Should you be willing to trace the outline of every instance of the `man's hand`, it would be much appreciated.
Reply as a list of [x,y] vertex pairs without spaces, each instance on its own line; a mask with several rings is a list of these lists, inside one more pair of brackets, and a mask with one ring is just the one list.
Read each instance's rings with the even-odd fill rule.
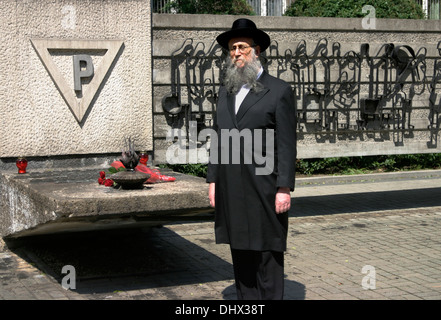
[[276,214],[278,214],[286,212],[290,209],[291,205],[291,201],[290,190],[289,188],[284,188],[280,187],[277,192],[276,194],[275,203]]
[[210,206],[214,208],[215,206],[215,183],[210,183],[209,186],[209,190],[208,194],[210,203]]

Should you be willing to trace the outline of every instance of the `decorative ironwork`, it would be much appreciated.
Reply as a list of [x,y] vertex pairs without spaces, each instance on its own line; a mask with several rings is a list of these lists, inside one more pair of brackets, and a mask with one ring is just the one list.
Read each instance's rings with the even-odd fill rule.
[[[437,47],[439,58],[427,57],[427,48],[421,47],[416,49],[408,45],[396,45],[392,43],[372,46],[366,43],[360,45],[360,49],[345,51],[339,42],[329,43],[327,39],[321,39],[315,44],[309,44],[302,39],[295,48],[284,49],[274,40],[263,58],[265,67],[270,73],[291,83],[296,98],[297,128],[299,134],[310,133],[321,135],[323,139],[329,139],[338,134],[359,134],[363,132],[393,132],[396,145],[402,143],[404,137],[412,137],[414,131],[430,131],[429,147],[436,147],[440,126],[441,101],[439,94],[441,78],[441,40]],[[202,42],[195,42],[188,38],[177,51],[173,52],[171,59],[171,93],[163,97],[162,106],[171,127],[175,128],[185,126],[188,134],[189,121],[197,121],[199,130],[212,125],[211,121],[214,114],[221,75],[222,63],[227,54],[214,42],[208,47]],[[427,111],[427,127],[422,127],[413,123],[412,114],[415,109]]]

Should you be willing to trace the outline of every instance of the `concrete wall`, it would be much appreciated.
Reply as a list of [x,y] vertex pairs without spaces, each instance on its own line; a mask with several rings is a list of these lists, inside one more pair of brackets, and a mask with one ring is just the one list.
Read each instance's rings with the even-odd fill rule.
[[[138,149],[153,149],[152,137],[151,46],[151,25],[150,2],[145,0],[0,0],[0,160],[21,155],[29,157],[50,156],[92,155],[121,152],[125,137],[131,137],[136,140]],[[91,57],[94,69],[93,77],[81,78],[82,91],[74,91],[73,56],[82,54]]]
[[[176,146],[176,140],[166,141],[172,128],[187,136],[191,132],[190,123],[197,124],[196,133],[205,128],[210,128],[219,86],[219,69],[224,55],[213,39],[221,32],[230,28],[237,16],[150,14],[150,1],[140,0],[72,0],[0,0],[0,136],[0,169],[5,162],[11,166],[18,155],[37,158],[51,157],[63,159],[112,155],[120,153],[125,137],[134,137],[138,149],[153,151],[155,162],[166,162],[170,146]],[[251,17],[259,27],[267,31],[273,40],[267,55],[269,72],[290,82],[297,93],[297,110],[303,112],[302,87],[290,68],[293,64],[290,54],[304,42],[310,56],[324,38],[329,56],[338,44],[341,56],[350,51],[359,52],[361,43],[369,43],[371,53],[378,51],[384,44],[408,44],[418,53],[423,48],[428,49],[417,68],[426,67],[424,77],[418,80],[411,113],[399,116],[411,116],[411,125],[396,129],[400,119],[392,118],[384,128],[374,122],[363,128],[358,127],[359,102],[365,95],[369,83],[367,66],[363,64],[359,93],[354,104],[343,106],[328,102],[329,110],[336,111],[338,121],[329,128],[318,128],[314,116],[318,113],[314,108],[306,110],[307,119],[299,118],[299,158],[410,153],[440,152],[439,138],[439,101],[437,89],[429,91],[439,56],[438,43],[441,39],[441,21],[376,20],[376,29],[364,29],[361,19],[300,18],[280,17]],[[73,55],[88,55],[94,67],[93,77],[81,77],[81,91],[74,91]],[[335,63],[332,73],[334,89],[343,87],[337,76],[342,74]],[[177,96],[179,112],[173,113],[163,107]],[[206,160],[206,151],[209,145],[199,140],[199,162]],[[320,88],[325,73],[318,67],[317,75]],[[332,118],[325,114],[320,125]],[[409,94],[409,77],[404,88]],[[392,95],[386,103],[390,104],[397,95]],[[386,105],[387,112],[391,115],[391,105]],[[430,105],[430,96],[435,97],[434,104]]]
[[[267,53],[267,68],[269,73],[290,82],[297,95],[297,109],[299,113],[298,138],[299,158],[440,152],[439,135],[439,89],[430,86],[438,80],[440,53],[437,46],[441,38],[441,21],[418,21],[377,19],[375,29],[367,29],[372,21],[357,19],[275,17],[254,17],[249,17],[262,29],[268,32],[272,40],[271,46]],[[177,155],[191,143],[188,137],[192,123],[201,129],[210,127],[219,83],[219,68],[224,55],[214,40],[218,34],[230,28],[237,16],[187,15],[153,14],[153,105],[155,161],[166,162],[173,158],[171,150]],[[389,56],[388,93],[383,100],[382,113],[378,115],[370,115],[364,124],[360,116],[360,102],[368,97],[369,85],[372,78],[382,95],[384,72],[382,54],[389,43],[396,49],[400,45],[409,45],[414,51],[416,56],[411,62],[415,68],[404,78],[399,78],[398,63]],[[317,87],[322,93],[329,89],[324,104],[330,113],[323,112],[319,117],[317,103],[303,104],[307,82],[306,69],[301,69],[306,57],[316,60],[308,69],[317,68]],[[351,65],[344,65],[343,61],[349,55],[359,56],[363,42],[369,45],[369,53],[377,64],[375,75],[371,76],[367,60],[363,60],[355,74]],[[208,145],[198,140],[199,159],[204,159]],[[177,133],[174,139],[166,139],[173,129],[184,136],[186,142],[177,142]],[[411,111],[402,108],[402,103],[405,96],[413,98]],[[325,74],[323,66],[328,61],[332,64],[328,69],[329,88],[325,88]],[[350,94],[345,95],[344,85],[355,86]],[[402,84],[401,93],[397,88],[396,84]],[[173,109],[173,99],[178,102]],[[419,78],[412,78],[419,71]]]

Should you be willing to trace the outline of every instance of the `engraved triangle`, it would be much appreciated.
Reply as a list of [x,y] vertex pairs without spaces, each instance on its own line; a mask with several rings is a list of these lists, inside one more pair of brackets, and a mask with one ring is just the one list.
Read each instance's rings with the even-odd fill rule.
[[[61,40],[39,39],[31,39],[31,43],[60,93],[78,122],[81,123],[101,85],[123,44],[122,40]],[[55,63],[50,53],[50,50],[73,50],[77,51],[98,50],[104,50],[106,51],[98,67],[95,71],[91,80],[84,92],[80,100],[78,101],[74,88],[68,83]]]

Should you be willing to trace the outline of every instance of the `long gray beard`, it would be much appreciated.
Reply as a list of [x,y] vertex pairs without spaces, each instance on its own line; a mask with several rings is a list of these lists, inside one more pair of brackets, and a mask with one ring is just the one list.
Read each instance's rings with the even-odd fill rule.
[[247,84],[252,91],[258,92],[263,89],[263,85],[257,81],[257,76],[262,64],[260,62],[255,56],[251,62],[247,63],[243,68],[237,68],[231,59],[227,59],[224,80],[224,84],[228,92],[235,94],[237,94],[243,85]]

